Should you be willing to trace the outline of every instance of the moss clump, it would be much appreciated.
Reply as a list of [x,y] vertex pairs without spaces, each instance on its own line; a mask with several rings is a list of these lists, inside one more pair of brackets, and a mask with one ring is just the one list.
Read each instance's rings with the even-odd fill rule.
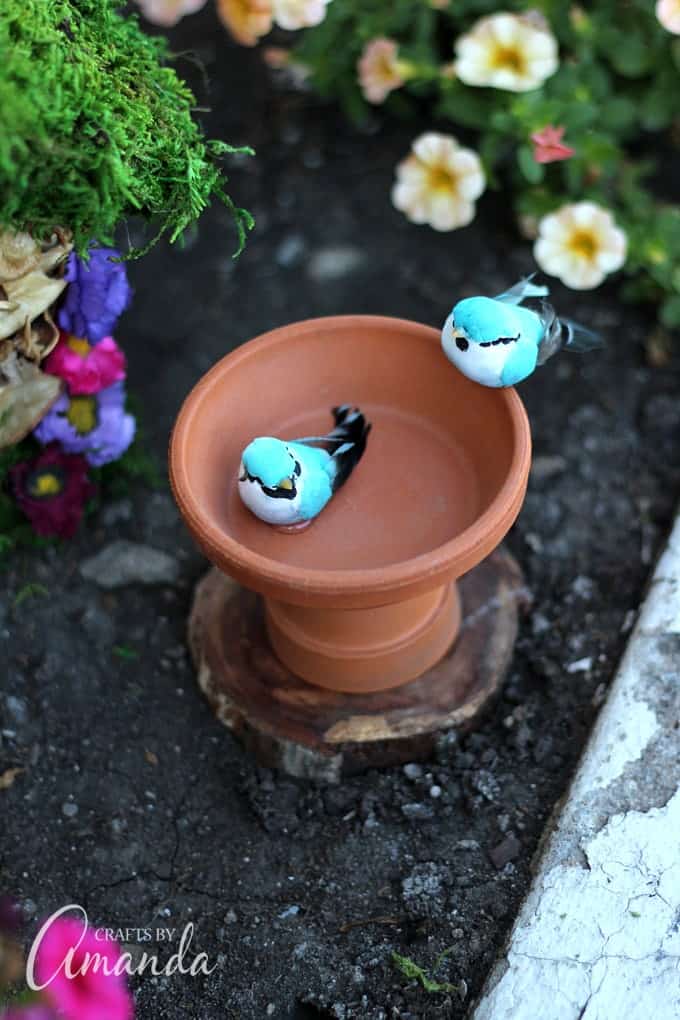
[[0,11],[0,226],[47,236],[56,225],[72,229],[77,250],[83,254],[92,238],[103,244],[112,244],[115,226],[126,216],[139,215],[155,224],[155,235],[146,250],[165,232],[174,242],[216,196],[233,212],[241,250],[252,219],[247,211],[237,207],[225,190],[226,179],[219,161],[226,152],[243,151],[218,141],[207,141],[191,113],[196,101],[188,87],[166,63],[168,55],[166,40],[144,35],[135,17],[117,13],[118,0],[2,0]]

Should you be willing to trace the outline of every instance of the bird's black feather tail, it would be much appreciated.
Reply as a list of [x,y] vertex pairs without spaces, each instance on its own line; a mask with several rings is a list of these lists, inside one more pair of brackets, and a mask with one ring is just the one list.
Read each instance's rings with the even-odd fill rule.
[[340,488],[349,477],[364,453],[371,425],[358,408],[345,404],[332,409],[336,427],[324,439],[324,444],[337,463],[337,470],[333,483],[334,492]]

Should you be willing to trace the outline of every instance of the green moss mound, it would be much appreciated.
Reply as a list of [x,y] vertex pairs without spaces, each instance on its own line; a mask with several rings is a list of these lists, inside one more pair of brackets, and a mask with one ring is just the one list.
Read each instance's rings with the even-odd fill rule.
[[253,222],[248,211],[238,208],[225,190],[226,179],[219,160],[226,153],[252,151],[205,139],[191,112],[196,103],[190,90],[169,65],[166,40],[144,35],[135,16],[121,16],[116,0],[2,0],[0,7],[0,225],[45,236],[56,226],[71,228],[78,252],[84,253],[90,240],[111,244],[115,227],[125,217],[138,215],[155,224],[155,236],[144,249],[128,252],[128,258],[144,253],[164,232],[174,242],[216,197],[233,212],[241,250]]

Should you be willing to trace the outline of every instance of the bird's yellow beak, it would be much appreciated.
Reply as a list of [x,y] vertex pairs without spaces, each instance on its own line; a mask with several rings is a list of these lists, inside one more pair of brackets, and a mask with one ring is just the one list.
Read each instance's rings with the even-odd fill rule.
[[293,489],[293,483],[290,478],[285,478],[278,483],[277,488],[283,489],[289,491]]

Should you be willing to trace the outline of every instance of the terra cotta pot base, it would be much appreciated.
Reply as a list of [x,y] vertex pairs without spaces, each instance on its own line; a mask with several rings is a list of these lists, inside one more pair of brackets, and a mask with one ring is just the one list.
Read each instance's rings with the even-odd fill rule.
[[370,694],[348,694],[310,685],[287,670],[273,653],[266,632],[262,600],[213,568],[198,585],[189,625],[190,644],[201,686],[219,718],[267,766],[280,768],[294,776],[332,782],[367,767],[393,764],[429,756],[443,731],[453,728],[460,731],[470,728],[498,691],[510,660],[516,635],[518,608],[525,596],[520,569],[508,553],[499,549],[458,582],[465,613],[457,642],[442,660],[418,679],[401,687]]

